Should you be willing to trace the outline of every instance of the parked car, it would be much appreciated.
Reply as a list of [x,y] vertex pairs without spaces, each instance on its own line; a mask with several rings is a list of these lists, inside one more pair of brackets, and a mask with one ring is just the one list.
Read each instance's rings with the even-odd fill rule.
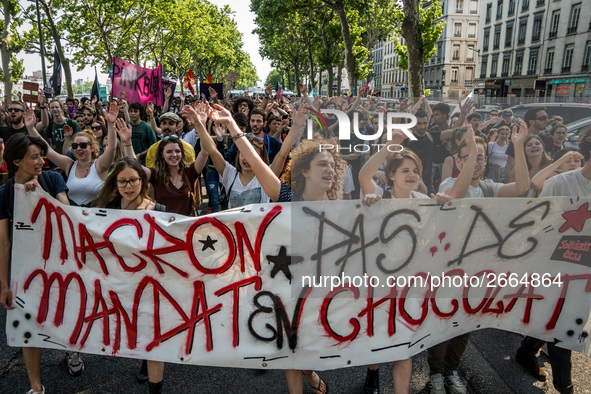
[[529,108],[544,107],[549,117],[560,116],[564,119],[565,124],[574,122],[584,118],[591,117],[591,104],[565,103],[530,103],[528,104],[521,104],[511,108],[515,118],[521,118],[521,120]]
[[574,148],[578,149],[579,147],[578,141],[582,132],[591,126],[591,117],[587,117],[574,122],[569,123],[565,125],[567,129],[567,137],[564,145],[568,148]]

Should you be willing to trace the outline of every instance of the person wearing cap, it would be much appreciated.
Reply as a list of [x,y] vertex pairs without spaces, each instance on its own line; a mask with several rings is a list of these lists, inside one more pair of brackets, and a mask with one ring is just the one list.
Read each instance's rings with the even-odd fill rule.
[[[181,121],[180,117],[176,114],[172,112],[166,112],[160,116],[160,128],[162,131],[162,139],[159,141],[151,145],[148,150],[146,156],[146,167],[154,167],[155,155],[158,147],[162,140],[169,138],[171,136],[177,136],[177,126]],[[185,153],[188,164],[192,163],[195,159],[195,152],[193,146],[184,141],[181,140]]]

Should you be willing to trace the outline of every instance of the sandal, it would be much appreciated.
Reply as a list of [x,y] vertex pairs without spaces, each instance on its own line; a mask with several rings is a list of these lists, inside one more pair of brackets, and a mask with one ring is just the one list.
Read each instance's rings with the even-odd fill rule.
[[[319,379],[319,383],[317,387],[315,387],[311,384],[313,383],[308,382],[310,386],[316,393],[321,394],[329,394],[329,387],[327,383],[315,372],[314,373]],[[321,390],[323,383],[325,387],[325,391],[323,393]]]

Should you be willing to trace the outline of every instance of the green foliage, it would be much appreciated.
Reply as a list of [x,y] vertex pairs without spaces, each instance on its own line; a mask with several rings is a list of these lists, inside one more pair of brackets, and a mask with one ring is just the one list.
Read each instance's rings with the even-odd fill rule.
[[277,86],[277,82],[282,82],[281,78],[281,74],[277,69],[273,69],[268,75],[266,79],[264,84],[265,86],[269,84],[271,84],[276,87]]
[[[441,0],[420,0],[419,10],[423,52],[423,62],[425,63],[436,54],[436,46],[437,40],[441,37],[445,24],[445,20],[437,21],[442,15],[442,9]],[[406,45],[401,44],[399,39],[396,37],[394,39],[396,52],[399,56],[398,66],[402,69],[408,71],[408,53]],[[402,22],[405,17],[401,4],[397,2],[397,6],[394,11],[394,20],[398,23],[394,33],[399,37],[402,37]],[[426,3],[431,3],[427,6],[425,6]]]

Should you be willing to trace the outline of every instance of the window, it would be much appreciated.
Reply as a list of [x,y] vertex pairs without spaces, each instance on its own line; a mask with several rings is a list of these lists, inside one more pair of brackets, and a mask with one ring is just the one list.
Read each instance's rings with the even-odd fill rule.
[[523,44],[525,41],[527,26],[527,19],[524,19],[520,21],[518,36],[518,44]]
[[532,35],[532,41],[538,41],[540,40],[541,28],[543,13],[539,15],[535,16],[533,24]]
[[481,63],[481,69],[480,78],[484,78],[486,77],[488,61],[488,57],[483,57]]
[[452,69],[451,76],[451,82],[453,83],[457,83],[458,81],[458,69],[457,67],[453,67]]
[[462,24],[460,23],[455,23],[454,26],[454,37],[461,37],[462,29]]
[[546,0],[537,0],[536,3],[536,7],[539,7],[544,5],[545,1]]
[[438,43],[437,46],[437,61],[438,63],[441,62],[443,56],[442,55],[442,43]]
[[567,34],[569,34],[576,33],[578,26],[581,8],[581,4],[580,3],[573,6],[571,11],[571,15],[569,25],[569,29],[568,27]]
[[463,13],[464,4],[464,0],[456,0],[456,13]]
[[467,53],[466,60],[469,61],[473,61],[474,59],[474,51],[475,53],[474,45],[468,45],[467,48]]
[[529,8],[529,0],[523,0],[522,5],[522,12],[527,11]]
[[466,85],[467,86],[471,86],[473,82],[473,69],[472,67],[468,67],[465,69],[465,73],[464,82]]
[[478,0],[470,0],[470,14],[478,14]]
[[534,50],[530,50],[530,54],[528,68],[528,75],[534,75],[536,74],[537,66],[538,54],[538,50],[536,49]]
[[512,42],[513,28],[513,22],[509,22],[511,23],[507,23],[506,29],[505,42],[505,47],[510,47]]
[[523,60],[523,56],[524,56],[523,52],[518,52],[520,53],[516,53],[515,64],[514,74],[515,76],[519,76],[522,74]]
[[488,3],[490,4],[487,4],[486,12],[486,16],[485,23],[490,23],[491,19],[492,9],[492,3]]
[[477,25],[476,23],[469,23],[468,32],[468,37],[470,38],[474,38],[476,37]]
[[503,1],[505,0],[499,0],[497,4],[497,8],[496,19],[497,20],[501,19],[503,11]]
[[591,41],[586,43],[586,48],[583,63],[582,67],[582,71],[588,71],[591,63]]
[[490,29],[489,31],[488,29],[484,31],[483,44],[483,52],[484,52],[488,51],[490,34]]
[[496,77],[497,73],[498,63],[498,56],[494,56],[492,59],[491,66],[491,71],[490,76],[492,77]]
[[558,26],[559,28],[560,14],[560,10],[558,10],[553,12],[551,21],[551,25],[550,29],[549,38],[553,38],[557,36]]
[[460,46],[459,44],[455,44],[453,45],[452,60],[459,60],[460,58]]
[[554,56],[555,52],[554,53],[554,48],[549,48],[547,54],[546,62],[544,72],[546,74],[548,74],[552,73],[553,64],[554,60]]
[[500,25],[495,27],[495,31],[493,41],[493,49],[497,49],[499,48],[500,40],[501,27]]
[[508,76],[509,72],[510,60],[510,54],[505,54],[503,57],[502,69],[501,76]]
[[571,67],[572,63],[572,59],[573,55],[574,47],[573,45],[566,46],[563,62],[562,72],[570,72]]
[[509,0],[508,12],[508,16],[510,16],[514,14],[515,12],[515,8],[516,0]]

